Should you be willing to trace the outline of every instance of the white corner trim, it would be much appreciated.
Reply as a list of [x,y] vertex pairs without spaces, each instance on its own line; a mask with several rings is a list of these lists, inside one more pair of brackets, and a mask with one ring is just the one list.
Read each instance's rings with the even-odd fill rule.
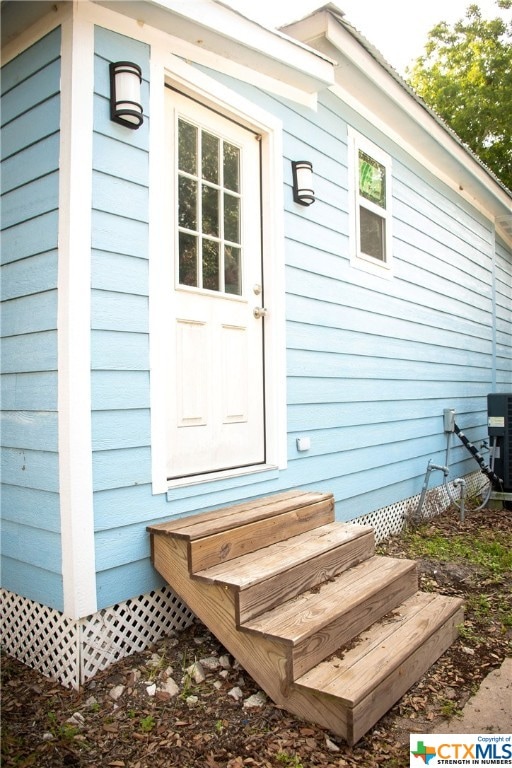
[[68,18],[62,26],[60,154],[59,192],[58,303],[58,391],[60,496],[64,614],[75,619],[94,613],[97,609],[95,563],[92,463],[90,316],[92,149],[94,60],[94,27],[90,24]]
[[162,278],[164,274],[172,282],[172,272],[166,247],[165,230],[163,224],[165,220],[165,205],[168,198],[165,187],[168,177],[162,170],[162,160],[165,155],[165,123],[164,72],[166,57],[161,51],[152,48],[150,66],[150,94],[149,113],[151,118],[149,124],[149,317],[150,341],[150,396],[152,491],[154,495],[168,492],[166,465],[166,455],[167,445],[165,421],[167,381],[165,360],[167,355],[165,331],[162,327],[166,313],[162,311],[166,303],[166,281]]

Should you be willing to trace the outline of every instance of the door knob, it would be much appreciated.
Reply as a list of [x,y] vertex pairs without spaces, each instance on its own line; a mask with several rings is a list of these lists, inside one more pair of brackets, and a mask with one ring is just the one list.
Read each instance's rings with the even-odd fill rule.
[[255,307],[253,311],[253,314],[256,319],[262,318],[266,316],[268,312],[266,308],[260,307]]

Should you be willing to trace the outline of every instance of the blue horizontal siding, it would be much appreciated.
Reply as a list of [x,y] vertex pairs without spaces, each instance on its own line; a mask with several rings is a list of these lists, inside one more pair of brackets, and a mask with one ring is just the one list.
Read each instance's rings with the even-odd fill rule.
[[[363,378],[369,381],[376,379],[380,381],[418,381],[426,382],[437,381],[456,381],[461,374],[461,367],[446,356],[444,363],[415,360],[402,360],[380,355],[361,355],[357,349],[357,354],[349,354],[313,351],[290,350],[288,354],[288,373],[290,377],[308,378],[312,380],[330,378],[343,379],[358,379]],[[488,382],[490,357],[487,361],[488,365],[480,367],[471,366],[471,382]]]
[[58,454],[43,450],[36,450],[4,447],[2,451],[2,481],[8,484],[17,486],[21,488],[28,488],[58,493],[59,489],[58,474]]
[[53,331],[44,331],[37,333],[33,333],[4,338],[2,344],[2,365],[4,373],[17,373],[56,370],[57,366],[57,333]]
[[150,413],[149,409],[132,409],[134,410],[111,411],[95,411],[92,415],[93,451],[109,450],[120,448],[133,448],[151,445],[151,436]]
[[[149,593],[164,586],[164,581],[156,572],[147,558],[142,560],[122,566],[102,571],[97,574],[97,593],[99,606],[110,606],[116,603]],[[134,592],[134,588],[141,591]]]
[[[148,260],[112,253],[97,251],[93,251],[92,258],[92,269],[91,279],[93,289],[108,291],[115,293],[126,293],[134,296],[148,296],[149,292]],[[93,293],[93,316],[96,311],[94,303],[95,299]],[[100,306],[97,311],[101,311]]]
[[96,451],[93,455],[93,486],[95,491],[123,487],[135,486],[141,484],[147,484],[151,482],[151,456],[149,447],[136,447],[138,448],[119,449],[104,451]]
[[310,325],[305,322],[289,322],[287,330],[287,345],[289,350],[308,350],[345,355],[349,353],[353,355],[374,357],[376,361],[382,358],[408,362],[412,367],[417,362],[423,362],[464,366],[471,365],[477,368],[490,368],[490,352],[477,352],[471,349],[450,348],[448,357],[446,346],[429,344],[427,339],[410,340],[406,345],[400,337],[388,336],[384,345],[377,326],[363,334],[354,329],[346,328],[342,334],[338,327],[330,327]]
[[32,527],[26,525],[20,526],[18,522],[3,520],[2,525],[2,540],[1,545],[2,555],[20,562],[24,562],[31,566],[60,575],[61,571],[61,555],[60,534],[49,531],[42,530],[40,526]]
[[28,79],[40,70],[46,68],[48,64],[60,57],[61,28],[57,27],[44,37],[39,40],[20,55],[9,62],[2,68],[1,89],[2,97],[10,91],[15,88]]
[[148,227],[146,221],[137,221],[100,211],[94,210],[92,216],[92,247],[98,250],[127,256],[131,256],[148,259]]
[[[322,302],[320,293],[319,298],[292,295],[287,295],[287,320],[300,322],[306,317],[318,328],[334,328],[342,331],[346,329],[361,334],[370,333],[376,340],[390,338],[400,339],[404,342],[422,343],[448,349],[461,349],[486,354],[491,352],[491,328],[469,321],[461,321],[454,318],[453,324],[449,321],[452,316],[441,317],[427,308],[417,310],[418,318],[421,322],[412,322],[398,311],[400,306],[405,314],[417,313],[412,303],[398,302],[392,315],[385,312],[385,300],[379,303],[379,297],[375,294],[375,302],[372,302],[372,293],[367,294],[367,307],[359,306],[353,301],[348,304],[349,292],[345,304],[339,304],[334,301]],[[442,327],[436,327],[443,319],[446,324]],[[458,331],[452,326],[457,325]]]
[[496,298],[496,385],[498,391],[506,392],[512,391],[512,254],[507,249],[503,241],[498,238],[496,244],[495,292]]
[[13,336],[55,329],[57,310],[57,290],[27,295],[23,295],[19,298],[5,301],[2,308],[2,331],[5,336]]
[[17,411],[2,411],[1,417],[2,443],[5,447],[35,450],[45,450],[58,452],[58,425],[56,412],[32,411],[15,410]]
[[91,316],[92,328],[113,331],[137,333],[148,333],[148,301],[147,297],[111,291],[101,291],[93,290],[91,302]]
[[22,526],[28,526],[35,529],[39,528],[56,534],[60,533],[60,504],[59,495],[55,492],[30,489],[4,484],[1,489],[2,518]]
[[59,93],[60,89],[60,63],[58,59],[51,62],[46,66],[36,72],[24,81],[23,88],[13,88],[2,96],[2,125],[5,125],[49,98]]
[[62,575],[57,573],[40,568],[26,562],[19,561],[4,555],[2,565],[2,586],[6,589],[28,598],[43,605],[48,605],[56,610],[63,611],[63,594]]
[[9,158],[2,163],[3,185],[3,191],[7,192],[28,183],[32,179],[38,179],[47,175],[58,169],[58,163],[60,144],[58,133],[53,135]]
[[[148,235],[149,207],[149,141],[147,108],[149,101],[149,46],[96,26],[95,31],[92,218],[91,327],[93,478],[96,528],[98,494],[137,492],[143,487],[146,495],[151,479],[149,369]],[[115,594],[115,600],[133,597],[135,589],[141,593],[154,587],[155,577],[147,562],[142,562],[142,570],[122,558],[124,522],[121,527],[111,524],[107,536],[112,535],[110,555],[101,548],[104,538],[99,531],[96,535],[96,564],[98,571],[98,597],[100,606],[109,604]],[[135,60],[143,67],[142,98],[146,113],[143,126],[138,131],[132,131],[110,121],[110,100],[109,61]],[[127,588],[114,580],[121,571],[117,567],[126,563],[130,573],[137,573],[137,587]],[[147,552],[139,548],[128,560],[143,560]],[[136,535],[141,535],[140,525]]]
[[37,179],[3,195],[2,202],[2,227],[7,228],[20,222],[20,218],[26,220],[40,216],[53,210],[58,206],[58,198],[59,182],[58,173],[54,172],[47,176]]
[[110,371],[102,370],[92,372],[92,410],[112,410],[150,408],[149,387],[149,371]]
[[99,173],[112,178],[122,178],[127,182],[140,183],[140,179],[147,177],[149,160],[147,150],[119,140],[112,136],[95,133],[93,144],[94,161],[95,167]]
[[[44,254],[57,249],[58,243],[58,211],[57,209],[26,222],[22,222],[2,232],[2,247],[1,252],[2,264],[6,264],[24,260],[28,257]],[[54,279],[52,285],[56,284]]]
[[94,330],[92,334],[91,344],[92,360],[92,366],[94,370],[111,370],[120,371],[149,370],[149,340],[147,334],[131,333],[116,331],[104,331]]
[[[439,419],[446,405],[444,394],[437,399],[412,399],[364,402],[364,407],[357,407],[353,401],[346,402],[306,403],[289,404],[287,410],[287,420],[289,432],[297,434],[314,429],[329,429],[334,427],[373,424],[388,424],[388,434],[394,434],[395,429],[401,430],[404,421],[423,419]],[[470,414],[481,411],[484,406],[483,396],[469,397],[457,396],[457,414]],[[449,407],[454,407],[451,401]]]
[[57,263],[59,199],[60,113],[60,29],[56,29],[8,63],[2,70],[2,335],[2,528],[2,586],[26,597],[62,611],[63,604],[60,525],[57,403]]
[[95,563],[98,571],[102,571],[143,560],[147,555],[149,544],[149,533],[138,524],[130,526],[126,525],[118,528],[100,531],[96,533]]
[[8,158],[21,150],[34,144],[59,131],[60,111],[60,95],[55,95],[9,123],[2,130],[2,154],[4,158]]
[[57,407],[57,371],[41,372],[32,373],[2,374],[1,382],[2,407],[6,410],[37,411],[55,411]]
[[94,172],[93,177],[93,193],[94,209],[113,214],[117,216],[144,222],[148,220],[148,187],[138,184],[130,180],[122,179],[104,173]]
[[52,251],[18,260],[14,260],[2,267],[2,301],[49,291],[57,287],[57,253]]

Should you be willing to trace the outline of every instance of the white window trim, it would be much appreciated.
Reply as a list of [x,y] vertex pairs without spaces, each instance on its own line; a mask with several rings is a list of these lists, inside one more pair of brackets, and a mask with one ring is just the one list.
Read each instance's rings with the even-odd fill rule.
[[[388,278],[393,277],[392,226],[392,164],[391,157],[379,147],[348,125],[347,133],[348,143],[349,204],[350,240],[350,259],[352,266],[378,276]],[[374,205],[359,195],[359,170],[358,155],[360,149],[385,167],[386,173],[386,206],[385,210]],[[360,202],[364,205],[367,209],[380,215],[385,221],[385,246],[386,260],[382,261],[361,251],[360,244]]]
[[[282,123],[273,116],[203,73],[159,47],[152,46],[151,57],[149,202],[150,212],[150,262],[149,266],[150,296],[150,334],[152,462],[152,487],[154,495],[164,493],[177,484],[167,479],[166,465],[167,449],[166,418],[168,384],[166,370],[167,331],[162,321],[166,308],[165,277],[173,281],[166,238],[165,179],[161,164],[165,151],[165,116],[164,99],[166,82],[174,85],[195,98],[256,131],[262,136],[262,169],[263,267],[266,278],[265,291],[265,304],[270,310],[266,319],[265,356],[266,440],[267,463],[256,468],[246,468],[246,473],[287,468],[286,427],[286,385],[285,350],[286,346],[284,299],[284,215],[282,149]],[[211,480],[211,476],[197,477],[179,481],[181,485],[195,485],[199,482]],[[222,472],[222,478],[240,477],[240,470]]]

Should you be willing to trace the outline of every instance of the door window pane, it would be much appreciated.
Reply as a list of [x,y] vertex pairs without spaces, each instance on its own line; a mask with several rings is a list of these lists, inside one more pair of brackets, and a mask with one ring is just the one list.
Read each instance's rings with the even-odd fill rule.
[[179,188],[178,193],[178,218],[180,227],[191,230],[197,230],[197,182],[185,176],[180,176],[178,184]]
[[196,236],[181,232],[179,236],[179,282],[184,285],[193,286],[197,286],[197,238]]
[[197,174],[197,139],[198,129],[194,126],[180,119],[178,122],[178,164],[179,170],[193,175]]
[[385,220],[380,216],[370,211],[364,207],[360,205],[360,244],[362,252],[375,258],[380,260],[385,261],[386,257],[385,250]]
[[227,142],[224,142],[224,187],[232,191],[236,192],[240,192],[240,152],[239,148]]
[[235,243],[240,243],[240,198],[234,196],[225,192],[224,197],[224,236],[225,240]]
[[203,239],[202,263],[203,275],[203,288],[216,291],[220,290],[219,281],[220,274],[219,255],[219,243],[208,239]]
[[220,142],[218,137],[203,131],[202,134],[202,178],[215,184],[219,184],[219,148]]
[[224,268],[225,292],[234,295],[241,295],[242,291],[241,272],[241,249],[231,246],[226,246],[224,253]]
[[204,234],[219,237],[219,191],[215,188],[207,185],[203,185],[202,190],[202,231]]

